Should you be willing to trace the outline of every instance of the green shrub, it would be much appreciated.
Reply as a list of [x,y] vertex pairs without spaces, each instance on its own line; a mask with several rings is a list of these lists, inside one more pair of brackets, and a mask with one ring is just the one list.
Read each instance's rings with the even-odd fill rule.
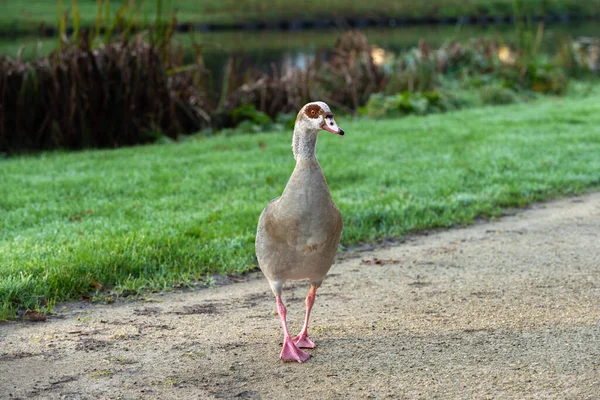
[[194,132],[208,125],[210,121],[205,110],[207,102],[206,95],[196,83],[201,71],[191,69],[169,72],[159,54],[160,49],[139,37],[130,41],[125,40],[105,46],[93,51],[86,47],[68,46],[46,57],[27,63],[12,60],[7,57],[0,58],[0,101],[3,105],[3,111],[0,115],[0,151],[7,152],[56,148],[113,147],[155,141],[157,128],[168,137],[176,137],[178,133]]
[[381,93],[372,95],[366,105],[359,109],[359,113],[373,118],[390,117],[395,117],[413,114],[422,115],[448,111],[464,107],[466,104],[466,99],[440,91],[422,92],[410,92],[406,91],[393,95],[385,95]]
[[515,91],[502,86],[497,84],[492,84],[481,87],[478,92],[482,103],[492,105],[503,105],[510,104],[514,103],[518,101],[518,97],[515,92]]

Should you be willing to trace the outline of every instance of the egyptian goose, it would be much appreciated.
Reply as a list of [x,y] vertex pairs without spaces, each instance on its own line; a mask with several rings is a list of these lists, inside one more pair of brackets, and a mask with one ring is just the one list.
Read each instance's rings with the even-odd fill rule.
[[[324,130],[340,135],[344,135],[344,131],[338,127],[327,104],[320,102],[312,102],[305,105],[298,113],[295,124],[292,145],[296,166],[281,196],[272,200],[265,208],[259,218],[256,240],[256,254],[260,268],[266,277],[276,298],[277,312],[280,318],[284,333],[283,348],[279,357],[285,361],[297,361],[301,363],[309,359],[311,355],[299,348],[315,348],[314,343],[308,338],[308,321],[317,290],[334,261],[340,240],[343,225],[340,211],[332,199],[325,177],[315,154],[318,132]],[[298,336],[291,338],[286,324],[286,308],[281,299],[281,293],[285,280],[309,279],[311,286],[306,299],[306,313],[304,325]]]

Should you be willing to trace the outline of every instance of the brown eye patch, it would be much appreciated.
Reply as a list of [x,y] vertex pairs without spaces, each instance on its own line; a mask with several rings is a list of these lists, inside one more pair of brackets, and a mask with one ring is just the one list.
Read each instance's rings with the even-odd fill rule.
[[317,118],[322,111],[320,107],[319,106],[315,104],[311,104],[305,108],[305,114],[310,118]]

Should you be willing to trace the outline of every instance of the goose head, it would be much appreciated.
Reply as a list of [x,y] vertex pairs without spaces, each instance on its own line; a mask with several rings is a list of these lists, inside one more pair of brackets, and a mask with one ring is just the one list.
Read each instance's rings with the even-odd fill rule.
[[296,119],[296,127],[302,130],[315,133],[321,130],[325,130],[338,135],[344,135],[344,131],[338,126],[329,107],[326,103],[318,101],[319,102],[312,102],[307,104],[300,110]]

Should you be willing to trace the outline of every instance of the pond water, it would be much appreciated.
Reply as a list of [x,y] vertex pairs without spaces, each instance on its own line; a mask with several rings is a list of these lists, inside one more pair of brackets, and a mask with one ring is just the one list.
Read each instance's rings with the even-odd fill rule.
[[[343,34],[343,30],[314,30],[312,31],[299,31],[277,32],[267,31],[250,33],[246,32],[213,33],[195,34],[192,39],[189,35],[178,35],[176,39],[186,46],[193,40],[201,45],[206,66],[217,75],[213,78],[218,79],[228,58],[232,56],[243,66],[257,68],[267,71],[274,65],[292,65],[301,67],[314,58],[321,50],[333,47],[338,37]],[[403,27],[399,28],[375,28],[362,30],[372,45],[396,54],[414,47],[423,39],[432,47],[436,47],[446,42],[456,40],[461,41],[482,37],[495,38],[512,45],[516,42],[515,26],[506,24],[485,26],[475,25],[450,26],[444,25]],[[600,24],[596,22],[584,22],[586,23],[544,25],[543,32],[542,49],[551,53],[558,44],[565,40],[582,36],[600,37]],[[538,26],[533,29],[535,34]]]
[[[218,76],[229,58],[232,55],[242,67],[252,67],[267,70],[273,65],[280,65],[284,63],[301,67],[321,50],[333,47],[337,39],[344,31],[339,29],[324,30],[235,32],[177,34],[174,38],[187,50],[185,57],[189,60],[193,59],[192,43],[200,44],[206,66]],[[464,41],[470,38],[493,37],[510,44],[515,41],[515,26],[508,24],[494,24],[486,26],[476,25],[456,25],[407,26],[392,28],[371,28],[362,30],[371,44],[393,53],[398,53],[415,46],[422,38],[431,46],[435,47],[452,40]],[[592,21],[573,24],[545,24],[542,47],[549,51],[563,40],[570,37],[589,36],[600,37],[600,23]],[[47,54],[57,47],[57,38],[42,39],[30,37],[0,39],[0,53],[15,57],[20,46],[24,44],[23,59],[29,59],[38,54]]]

